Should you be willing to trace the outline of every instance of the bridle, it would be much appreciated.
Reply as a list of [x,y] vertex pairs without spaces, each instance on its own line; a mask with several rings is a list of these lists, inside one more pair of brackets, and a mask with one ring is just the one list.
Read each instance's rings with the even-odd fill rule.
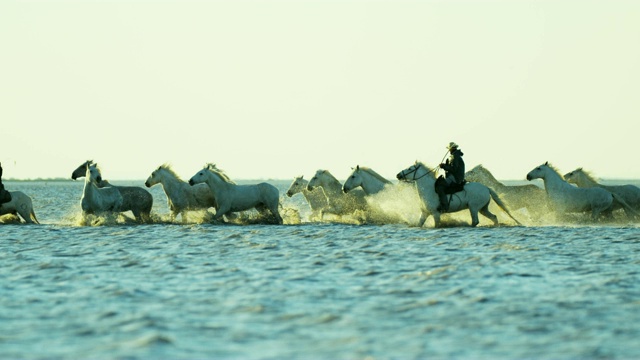
[[[399,180],[408,181],[415,181],[420,179],[428,175],[437,169],[437,168],[432,169],[417,177],[417,173],[418,169],[423,165],[419,164],[416,164],[412,170],[406,173],[404,171],[401,173],[402,179]],[[407,178],[408,174],[409,175],[413,173],[413,177],[410,179]]]

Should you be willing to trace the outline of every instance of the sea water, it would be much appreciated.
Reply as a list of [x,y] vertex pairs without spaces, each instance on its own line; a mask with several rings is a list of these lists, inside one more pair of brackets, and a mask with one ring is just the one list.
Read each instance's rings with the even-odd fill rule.
[[[170,223],[164,220],[144,226],[125,221],[101,226],[77,226],[83,182],[4,182],[8,190],[20,190],[31,196],[40,225],[0,224],[0,357],[14,359],[58,358],[63,359],[181,359],[226,358],[271,359],[294,358],[316,359],[533,358],[575,359],[640,358],[640,231],[636,223],[594,224],[587,222],[546,226],[456,226],[437,229],[402,223],[356,225],[337,221],[306,222],[309,210],[301,194],[281,199],[289,214],[284,225],[255,224],[235,225],[212,223]],[[165,195],[159,185],[151,188],[156,218],[165,219],[168,213]],[[283,195],[289,182],[275,182]],[[461,221],[470,222],[466,213]]]

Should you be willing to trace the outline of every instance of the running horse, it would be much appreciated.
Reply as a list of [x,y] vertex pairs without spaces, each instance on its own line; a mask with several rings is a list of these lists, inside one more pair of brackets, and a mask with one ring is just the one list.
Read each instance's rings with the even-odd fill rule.
[[598,183],[596,179],[588,172],[584,170],[580,167],[575,170],[568,173],[563,176],[566,181],[581,188],[589,188],[600,187],[612,193],[615,199],[614,209],[623,208],[627,216],[630,218],[639,216],[638,211],[640,211],[640,188],[631,184],[621,185],[605,185]]
[[157,184],[161,184],[167,198],[167,202],[170,210],[171,221],[175,221],[178,215],[181,214],[182,221],[186,223],[186,213],[189,211],[206,210],[212,207],[217,208],[215,197],[209,187],[205,184],[201,184],[190,186],[188,182],[182,180],[168,164],[163,164],[153,171],[145,182],[145,186],[149,188]]
[[231,181],[227,175],[212,164],[207,164],[203,169],[199,171],[189,180],[189,184],[193,186],[200,183],[206,183],[213,193],[218,205],[214,219],[219,220],[228,213],[248,210],[254,208],[264,214],[268,209],[275,218],[278,224],[283,224],[283,220],[279,212],[279,192],[277,188],[269,183],[263,182],[258,184],[244,185],[238,185]]
[[[495,225],[499,225],[497,216],[493,214],[489,211],[490,200],[493,199],[497,205],[519,225],[521,225],[519,221],[512,216],[506,206],[495,191],[480,183],[472,182],[466,182],[463,190],[452,195],[451,196],[448,213],[469,209],[472,220],[471,226],[474,227],[479,224],[478,212],[479,213],[491,220]],[[421,162],[416,161],[416,163],[398,173],[397,177],[399,181],[415,182],[420,197],[422,201],[421,212],[421,216],[419,222],[421,228],[429,215],[433,216],[436,228],[440,226],[440,218],[442,213],[438,209],[440,201],[435,189],[436,178],[434,169],[431,169]]]
[[489,170],[482,165],[478,165],[466,172],[465,177],[468,181],[479,182],[492,189],[502,196],[504,200],[512,210],[525,208],[529,211],[537,214],[541,214],[547,211],[546,198],[546,194],[544,189],[534,184],[518,185],[513,185],[509,186],[504,184],[497,180]]
[[566,182],[558,170],[547,162],[531,170],[526,176],[526,180],[542,179],[551,208],[558,214],[590,212],[592,220],[597,220],[602,213],[611,209],[614,199],[613,195],[608,191],[599,187],[591,188],[582,188],[576,187]]
[[109,215],[116,214],[122,211],[123,198],[120,192],[115,187],[107,186],[101,188],[97,185],[102,181],[101,174],[96,164],[87,164],[85,166],[85,182],[83,192],[81,199],[81,206],[84,215],[88,214],[105,215]]
[[365,199],[365,195],[364,191],[358,189],[345,193],[341,182],[336,179],[328,170],[318,169],[308,184],[307,189],[311,191],[319,187],[323,189],[329,205],[328,211],[337,215],[343,215],[352,214],[358,210],[362,211],[367,210],[368,205]]
[[[136,220],[142,222],[150,222],[151,220],[150,214],[153,204],[153,199],[152,194],[140,187],[134,186],[113,186],[106,180],[101,178],[101,181],[96,182],[96,186],[100,188],[108,187],[112,187],[118,190],[122,196],[123,202],[121,206],[121,211],[132,211],[133,214]],[[85,176],[86,167],[95,163],[91,160],[87,160],[72,172],[71,178],[74,180]]]
[[286,193],[287,197],[292,197],[298,193],[302,193],[311,208],[311,214],[310,219],[322,219],[323,213],[327,208],[329,204],[322,188],[317,188],[309,191],[307,187],[309,182],[301,176],[299,176],[294,178]]
[[362,188],[366,195],[370,195],[375,194],[383,190],[388,185],[393,183],[373,170],[367,167],[357,165],[352,172],[343,185],[343,191],[346,193],[358,187]]

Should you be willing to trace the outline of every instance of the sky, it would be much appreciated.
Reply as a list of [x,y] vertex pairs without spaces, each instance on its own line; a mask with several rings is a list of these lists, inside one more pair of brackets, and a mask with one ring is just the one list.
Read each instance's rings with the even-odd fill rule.
[[215,163],[233,179],[289,179],[302,175],[310,179],[317,169],[328,170],[339,179],[346,179],[355,165],[367,166],[389,179],[418,160],[435,167],[445,155],[448,142],[456,142],[464,153],[467,170],[481,163],[500,180],[521,180],[532,169],[548,160],[563,173],[582,167],[601,178],[640,179],[637,144],[640,134],[640,1],[604,0],[413,0],[222,0],[0,1],[0,158],[6,179],[67,178],[81,162],[91,158],[102,167],[103,178],[117,180],[145,179],[160,165],[168,162],[183,179],[188,179],[207,163]]

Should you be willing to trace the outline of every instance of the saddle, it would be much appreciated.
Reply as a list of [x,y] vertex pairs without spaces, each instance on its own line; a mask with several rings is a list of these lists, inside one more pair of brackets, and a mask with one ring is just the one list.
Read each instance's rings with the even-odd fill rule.
[[462,183],[458,184],[453,184],[446,186],[444,190],[445,194],[454,194],[456,193],[464,190],[464,185],[468,182],[465,180],[463,180]]

